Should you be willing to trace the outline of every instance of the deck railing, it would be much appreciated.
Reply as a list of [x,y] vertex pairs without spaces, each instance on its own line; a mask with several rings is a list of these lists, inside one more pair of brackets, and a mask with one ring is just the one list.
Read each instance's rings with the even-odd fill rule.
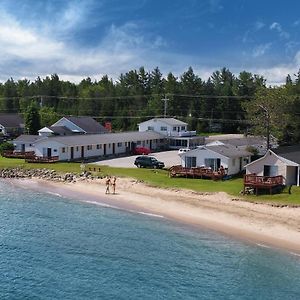
[[35,152],[33,151],[19,151],[11,150],[7,150],[3,152],[3,157],[10,158],[23,158],[30,157],[34,156]]
[[254,174],[246,174],[244,177],[244,185],[247,186],[255,186],[253,187],[259,186],[263,187],[276,186],[283,185],[283,177],[282,175],[276,176],[258,176]]
[[183,176],[196,178],[194,177],[203,178],[211,178],[215,180],[218,179],[222,179],[225,175],[225,171],[223,170],[215,172],[211,168],[203,167],[195,167],[189,168],[183,167],[180,165],[175,165],[177,166],[173,166],[169,169],[169,173],[170,177]]
[[59,160],[59,156],[43,157],[35,156],[31,156],[33,157],[29,157],[25,158],[25,161],[29,163],[53,163],[58,161]]

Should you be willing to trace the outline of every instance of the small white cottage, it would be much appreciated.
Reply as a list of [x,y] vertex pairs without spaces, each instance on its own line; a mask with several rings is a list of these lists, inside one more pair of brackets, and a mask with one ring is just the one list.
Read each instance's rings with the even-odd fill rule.
[[[298,151],[298,155],[291,151],[282,151],[282,149],[274,150],[269,149],[265,155],[259,159],[252,162],[246,165],[246,174],[254,174],[258,176],[265,176],[269,177],[282,176],[284,185],[295,185],[299,186],[300,176],[300,170],[299,163],[300,162],[288,159],[288,157],[292,159],[295,158],[300,161],[300,151]],[[274,152],[278,150],[278,154]]]
[[199,167],[209,167],[214,171],[218,171],[222,165],[225,170],[227,175],[233,175],[238,173],[244,170],[245,165],[249,163],[252,154],[249,151],[241,150],[231,145],[224,144],[216,145],[212,145],[200,146],[193,150],[180,154],[181,160],[181,165],[188,168]]

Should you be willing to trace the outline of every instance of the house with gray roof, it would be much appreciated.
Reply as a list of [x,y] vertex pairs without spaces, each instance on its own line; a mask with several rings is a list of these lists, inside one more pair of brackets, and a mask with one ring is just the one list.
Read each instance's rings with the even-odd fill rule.
[[39,130],[39,134],[48,136],[51,130],[55,133],[53,134],[58,133],[59,136],[63,131],[63,135],[72,134],[94,134],[107,133],[107,129],[106,129],[94,119],[92,117],[86,116],[76,117],[78,116],[66,116],[57,121],[56,123],[52,124],[51,128],[47,127],[43,128],[44,129]]
[[39,140],[47,138],[37,135],[26,135],[24,134],[19,136],[11,142],[14,144],[15,151],[20,152],[24,152],[35,151],[35,143]]
[[299,186],[300,182],[300,147],[298,144],[297,146],[279,147],[278,149],[274,150],[269,149],[264,156],[246,165],[246,174],[252,174],[259,177],[273,177],[282,176],[284,185],[295,185]]
[[237,174],[243,171],[246,164],[248,164],[251,158],[252,153],[238,148],[228,144],[220,144],[218,145],[211,145],[199,146],[195,149],[186,152],[179,155],[181,159],[181,165],[186,168],[201,167],[211,168],[214,171],[218,171],[222,166],[225,170],[227,175],[232,175]]
[[18,114],[0,114],[0,135],[9,136],[17,136],[23,133],[24,133],[24,129],[25,127],[23,118]]
[[59,161],[84,160],[94,158],[98,158],[110,156],[116,156],[130,153],[136,146],[142,146],[147,147],[154,151],[164,148],[166,142],[164,138],[161,134],[152,131],[144,132],[139,132],[134,132],[111,133],[103,134],[90,134],[61,136],[51,136],[37,140],[34,144],[35,154],[38,157],[50,157],[57,156]]
[[159,133],[165,136],[168,141],[170,149],[189,148],[195,148],[196,146],[204,144],[204,137],[198,136],[196,135],[196,131],[189,131],[187,123],[177,119],[173,118],[154,118],[138,124],[140,132],[150,131],[154,131]]
[[72,130],[65,126],[47,126],[49,127],[44,127],[38,131],[38,132],[40,136],[50,136],[55,135],[53,136],[62,135],[71,135],[75,133]]
[[[216,135],[210,136],[205,138],[205,144],[220,143],[229,144],[231,145],[239,148],[245,150],[251,149],[251,148],[256,150],[258,155],[263,155],[266,153],[267,149],[267,141],[265,137],[259,136],[249,136],[251,135],[246,136],[242,134],[224,134],[220,135]],[[271,148],[277,148],[278,146],[277,141],[273,136],[270,140],[271,146]]]

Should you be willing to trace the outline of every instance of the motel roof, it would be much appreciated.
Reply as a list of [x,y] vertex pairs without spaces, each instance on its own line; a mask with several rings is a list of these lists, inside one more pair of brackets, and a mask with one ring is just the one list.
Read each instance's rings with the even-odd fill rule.
[[148,120],[144,122],[142,122],[138,125],[148,122],[161,122],[171,126],[181,126],[186,125],[188,124],[184,122],[174,118],[154,118],[149,120]]
[[135,131],[133,132],[110,133],[104,134],[86,134],[82,135],[60,136],[51,136],[46,139],[37,141],[36,144],[42,142],[51,143],[52,141],[60,143],[68,146],[87,145],[103,144],[123,142],[133,142],[141,140],[162,139],[166,137],[162,135],[153,131],[141,132]]

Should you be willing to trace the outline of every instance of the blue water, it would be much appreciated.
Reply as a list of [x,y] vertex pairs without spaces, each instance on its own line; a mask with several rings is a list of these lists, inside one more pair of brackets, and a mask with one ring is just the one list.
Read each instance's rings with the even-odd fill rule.
[[0,180],[0,299],[300,299],[300,257],[287,253],[234,240],[206,230],[196,230],[165,219],[142,215],[62,198],[52,195],[21,189]]

